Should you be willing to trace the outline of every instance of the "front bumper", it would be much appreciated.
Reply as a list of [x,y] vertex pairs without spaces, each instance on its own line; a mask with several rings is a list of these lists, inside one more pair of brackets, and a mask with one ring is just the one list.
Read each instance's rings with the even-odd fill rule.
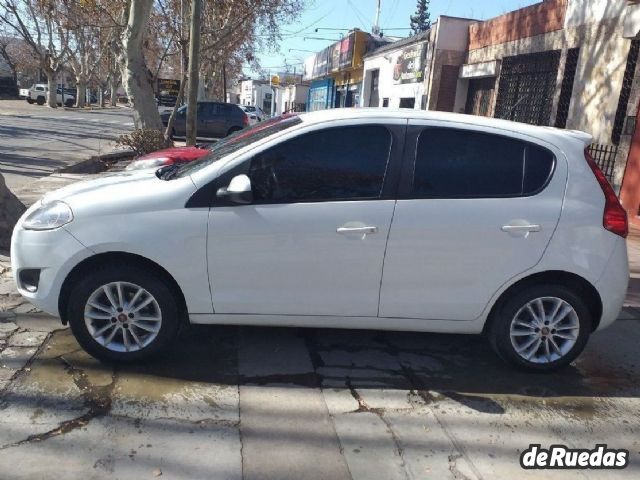
[[[11,261],[13,277],[19,293],[27,300],[40,309],[50,314],[59,316],[58,302],[61,289],[65,279],[74,267],[83,260],[93,255],[92,251],[85,247],[63,227],[54,230],[44,231],[38,231],[24,230],[21,226],[24,215],[14,229],[11,244]],[[37,270],[39,274],[36,291],[27,291],[27,286],[20,284],[21,273],[25,270]]]

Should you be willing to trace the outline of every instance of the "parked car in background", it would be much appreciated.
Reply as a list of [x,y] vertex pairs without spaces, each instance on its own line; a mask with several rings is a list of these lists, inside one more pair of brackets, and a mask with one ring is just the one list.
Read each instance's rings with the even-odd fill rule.
[[260,107],[245,105],[238,105],[242,110],[246,112],[250,119],[255,121],[251,124],[262,121],[268,118],[264,111]]
[[593,140],[588,134],[481,117],[408,110],[342,109],[279,117],[217,142],[202,159],[153,171],[126,172],[75,184],[51,193],[28,209],[12,232],[11,263],[18,291],[36,306],[68,323],[81,346],[101,360],[135,362],[157,354],[175,341],[181,324],[190,323],[375,329],[486,335],[497,354],[509,363],[530,371],[547,372],[569,364],[582,352],[591,334],[607,327],[617,318],[625,298],[629,276],[626,241],[628,219],[611,186],[584,148]]
[[[48,84],[35,84],[28,90],[28,94],[26,97],[26,101],[31,104],[36,103],[39,105],[43,105],[47,102],[48,88]],[[58,105],[62,106],[64,101],[64,106],[70,107],[75,104],[75,96],[70,94],[69,95],[65,94],[63,99],[63,92],[61,88],[58,88],[56,94],[56,100]]]
[[[94,104],[98,102],[96,94],[92,92],[90,92],[88,96],[87,94],[86,101],[88,103]],[[77,89],[73,88],[65,88],[65,97],[66,95],[70,95],[77,99]]]
[[[240,109],[238,105],[227,103],[203,101],[205,102],[198,102],[197,119],[197,133],[198,137],[211,138],[220,138],[225,137],[250,125],[249,119],[245,112]],[[186,105],[178,109],[172,133],[171,136],[186,136],[186,118],[187,108]],[[171,112],[167,111],[160,114],[164,126],[167,126]]]
[[29,95],[29,91],[28,87],[27,89],[20,88],[19,91],[19,98],[22,99],[26,99]]

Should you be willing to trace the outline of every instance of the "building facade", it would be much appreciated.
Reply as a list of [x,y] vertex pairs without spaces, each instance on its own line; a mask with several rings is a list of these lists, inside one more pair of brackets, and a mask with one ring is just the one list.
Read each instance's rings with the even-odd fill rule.
[[389,42],[385,39],[373,36],[358,29],[354,29],[341,40],[321,51],[307,58],[304,63],[304,80],[310,83],[307,110],[312,111],[330,108],[344,108],[360,106],[362,90],[364,61],[365,54],[384,44]]
[[636,13],[638,6],[626,0],[545,0],[540,3],[470,26],[468,58],[460,73],[459,94],[466,97],[465,112],[534,124],[581,130],[592,134],[594,139],[593,152],[602,168],[617,190],[621,186],[627,155],[623,139],[626,128],[629,94],[626,85],[630,69],[634,71],[637,58],[635,33],[628,31],[628,19]]
[[254,106],[259,107],[267,114],[271,116],[274,99],[274,93],[269,80],[245,80],[241,82],[240,101],[240,105]]
[[474,20],[442,16],[433,25],[431,29],[415,36],[395,42],[379,48],[365,56],[363,92],[361,99],[361,107],[382,107],[448,111],[459,111],[462,106],[463,99],[458,98],[457,88],[459,72],[466,59],[469,30],[469,26]]

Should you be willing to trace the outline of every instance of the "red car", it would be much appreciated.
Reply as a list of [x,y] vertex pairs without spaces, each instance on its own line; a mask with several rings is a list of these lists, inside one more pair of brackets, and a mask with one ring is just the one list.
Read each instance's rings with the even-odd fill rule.
[[161,150],[144,155],[131,162],[125,169],[132,170],[152,168],[157,168],[178,163],[184,163],[196,160],[206,155],[210,152],[209,148],[211,144],[203,144],[194,146],[174,147]]
[[198,159],[205,156],[213,151],[217,151],[224,150],[225,145],[231,144],[235,142],[242,141],[247,137],[267,128],[272,124],[291,117],[297,117],[296,113],[288,113],[259,123],[249,128],[244,129],[216,142],[208,144],[202,144],[194,146],[174,147],[157,151],[140,157],[130,163],[125,170],[131,170],[157,168],[179,163],[187,163]]

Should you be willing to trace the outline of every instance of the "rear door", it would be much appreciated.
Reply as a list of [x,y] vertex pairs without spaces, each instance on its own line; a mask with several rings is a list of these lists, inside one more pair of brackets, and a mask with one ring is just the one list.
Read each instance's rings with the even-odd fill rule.
[[424,121],[410,121],[400,191],[387,246],[381,292],[380,316],[451,320],[472,320],[479,317],[493,294],[508,280],[534,266],[539,262],[559,220],[567,174],[566,160],[550,146],[538,145],[525,137],[515,138],[502,131],[486,129],[481,131],[465,126],[454,128],[429,124]]

